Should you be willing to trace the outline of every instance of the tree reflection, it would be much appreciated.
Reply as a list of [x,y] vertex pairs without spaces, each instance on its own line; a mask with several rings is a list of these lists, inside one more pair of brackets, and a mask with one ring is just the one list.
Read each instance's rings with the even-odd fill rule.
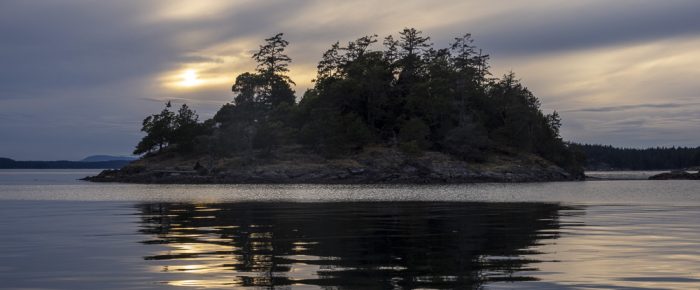
[[557,238],[559,227],[558,217],[563,207],[556,204],[530,203],[455,203],[433,202],[362,202],[328,203],[253,202],[218,204],[149,203],[138,206],[142,216],[142,232],[153,237],[143,243],[164,245],[165,249],[144,258],[156,262],[157,270],[192,275],[184,279],[167,281],[174,285],[220,288],[235,286],[263,286],[302,285],[330,286],[334,289],[400,288],[478,288],[486,282],[533,280],[521,272],[535,270],[532,248],[545,240]]

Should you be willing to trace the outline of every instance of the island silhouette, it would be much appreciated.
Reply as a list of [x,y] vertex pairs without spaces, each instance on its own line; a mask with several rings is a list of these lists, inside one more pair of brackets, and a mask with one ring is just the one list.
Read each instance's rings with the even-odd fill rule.
[[511,73],[498,78],[491,76],[488,63],[489,56],[473,45],[470,33],[457,37],[447,48],[434,48],[429,38],[414,28],[404,28],[396,38],[390,35],[382,39],[382,49],[375,49],[378,35],[363,36],[344,45],[336,42],[322,55],[313,87],[297,102],[288,66],[292,59],[284,52],[288,44],[281,33],[267,39],[251,57],[258,63],[256,71],[239,74],[232,87],[235,97],[231,103],[224,104],[213,118],[200,122],[195,111],[185,103],[175,111],[169,101],[162,111],[143,120],[142,131],[146,134],[136,147],[134,154],[143,154],[142,158],[119,170],[106,171],[87,180],[104,181],[176,183],[404,183],[577,180],[583,178],[583,152],[563,140],[559,133],[561,118],[556,111],[546,114],[541,111],[539,99]]

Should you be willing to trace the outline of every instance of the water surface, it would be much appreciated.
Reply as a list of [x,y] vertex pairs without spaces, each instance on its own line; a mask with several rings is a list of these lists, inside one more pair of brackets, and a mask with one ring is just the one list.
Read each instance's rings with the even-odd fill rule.
[[495,184],[410,186],[234,185],[166,185],[94,184],[75,180],[91,171],[56,171],[0,170],[0,289],[444,289],[700,289],[700,201],[696,181],[655,181],[637,180],[515,184]]

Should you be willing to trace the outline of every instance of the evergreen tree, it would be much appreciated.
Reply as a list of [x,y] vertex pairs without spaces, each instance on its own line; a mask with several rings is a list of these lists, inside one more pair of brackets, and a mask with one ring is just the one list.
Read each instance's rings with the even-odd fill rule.
[[239,94],[235,98],[236,103],[246,107],[246,109],[252,110],[255,115],[264,115],[277,106],[283,103],[289,104],[293,104],[295,101],[294,91],[290,87],[295,83],[285,74],[289,71],[288,66],[292,59],[283,52],[289,43],[281,37],[284,35],[280,33],[270,38],[265,39],[266,43],[260,46],[259,51],[253,54],[253,59],[258,63],[257,68],[257,73],[244,73],[237,77],[236,81],[232,87],[232,91]]
[[421,54],[433,44],[429,43],[430,37],[425,37],[421,36],[422,32],[413,28],[405,28],[403,31],[399,32],[400,38],[399,36],[398,47],[400,47],[398,65],[400,69],[399,77],[397,81],[400,94],[404,96],[408,94],[411,86],[416,82],[420,72],[421,66]]
[[174,117],[173,127],[170,139],[170,143],[178,145],[177,146],[178,151],[183,152],[190,152],[194,150],[195,138],[201,134],[204,133],[202,124],[198,123],[198,115],[185,104],[183,104]]
[[134,154],[139,154],[148,153],[156,149],[159,153],[165,148],[171,145],[176,146],[179,152],[191,152],[194,148],[194,142],[196,137],[204,133],[204,127],[199,123],[197,114],[184,103],[176,113],[169,109],[172,107],[171,102],[167,102],[161,113],[152,115],[145,118],[142,124],[142,131],[147,133],[138,144]]
[[174,126],[175,114],[170,109],[172,104],[168,101],[165,106],[165,107],[159,114],[155,114],[147,117],[143,120],[141,131],[145,132],[146,134],[138,144],[133,154],[139,154],[148,153],[157,148],[158,152],[161,152],[168,144],[171,139]]
[[[414,28],[404,28],[395,40],[392,36],[385,37],[379,50],[373,47],[378,41],[376,35],[363,36],[344,45],[337,41],[322,55],[313,88],[306,91],[299,103],[295,102],[293,83],[288,75],[291,58],[284,53],[288,43],[281,33],[267,39],[252,56],[257,63],[256,71],[239,74],[231,88],[235,95],[233,102],[223,105],[212,119],[199,124],[197,114],[184,104],[177,113],[170,111],[170,103],[161,113],[147,117],[143,123],[143,131],[147,133],[136,149],[137,155],[170,147],[187,153],[204,145],[208,150],[197,150],[224,155],[244,152],[248,156],[273,154],[278,146],[300,145],[304,148],[331,157],[351,154],[368,145],[399,148],[410,154],[421,154],[428,149],[443,152],[468,161],[484,161],[491,152],[519,152],[536,154],[575,172],[582,161],[577,146],[564,143],[560,135],[561,118],[557,112],[545,114],[540,110],[540,100],[511,73],[500,78],[489,78],[488,57],[475,47],[470,33],[457,37],[447,48],[433,48],[429,38]],[[677,160],[678,155],[668,156],[668,160]]]
[[283,33],[277,33],[275,36],[265,39],[265,44],[260,46],[258,52],[254,53],[252,57],[258,63],[257,68],[258,73],[266,78],[266,79],[271,78],[276,75],[293,84],[290,78],[285,74],[289,71],[288,66],[292,59],[283,52],[288,45],[288,41],[282,39]]
[[641,149],[631,148],[618,148],[607,145],[577,144],[569,144],[572,149],[582,152],[586,157],[585,165],[592,169],[608,169],[631,170],[656,170],[681,169],[700,166],[700,147],[693,148],[683,147],[662,147]]

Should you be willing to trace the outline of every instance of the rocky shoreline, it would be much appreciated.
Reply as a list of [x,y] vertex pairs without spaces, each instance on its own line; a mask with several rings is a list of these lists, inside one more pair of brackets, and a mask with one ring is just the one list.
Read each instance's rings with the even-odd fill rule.
[[[262,160],[240,157],[218,159],[214,162],[204,157],[195,158],[161,157],[144,158],[118,170],[106,170],[95,176],[87,177],[83,180],[98,182],[153,183],[166,184],[240,184],[261,183],[284,184],[388,184],[465,183],[488,182],[536,182],[582,180],[583,174],[573,174],[534,155],[500,154],[489,156],[488,161],[476,164],[458,160],[448,155],[436,152],[429,152],[418,157],[408,156],[397,150],[381,150],[370,150],[344,159],[325,159],[319,156],[304,154],[280,154],[273,159]],[[209,163],[216,163],[209,166],[201,166]]]
[[659,174],[649,177],[650,180],[700,180],[700,170],[696,173],[692,173],[685,171],[680,170],[682,171],[673,171]]

